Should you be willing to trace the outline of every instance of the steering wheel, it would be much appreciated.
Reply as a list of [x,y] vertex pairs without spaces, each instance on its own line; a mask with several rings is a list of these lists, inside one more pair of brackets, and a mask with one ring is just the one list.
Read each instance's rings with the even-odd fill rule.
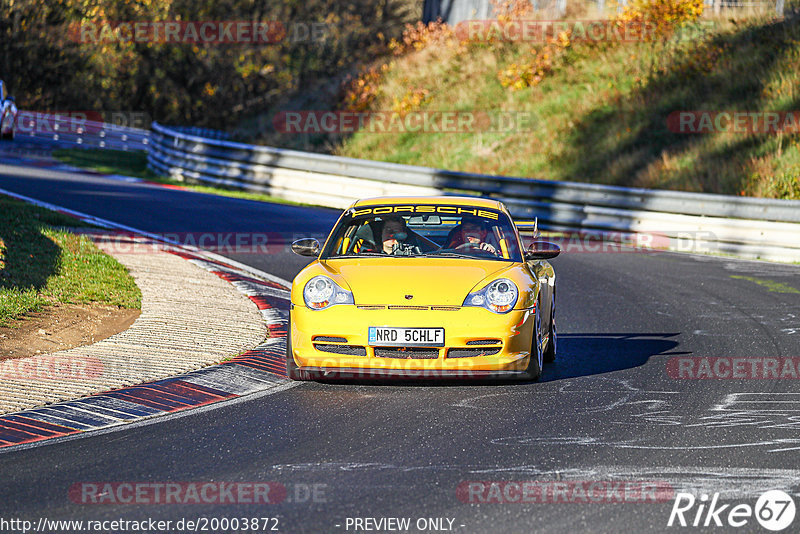
[[494,256],[498,256],[500,255],[497,249],[492,250],[483,248],[482,249],[481,244],[479,244],[468,242],[469,243],[464,243],[460,245],[456,246],[454,250],[469,249],[493,255]]

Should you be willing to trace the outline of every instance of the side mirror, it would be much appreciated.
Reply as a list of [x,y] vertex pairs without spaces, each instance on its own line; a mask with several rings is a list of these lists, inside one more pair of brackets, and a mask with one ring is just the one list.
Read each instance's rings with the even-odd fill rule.
[[551,259],[556,257],[560,254],[561,250],[559,246],[553,243],[544,241],[534,241],[525,253],[525,259],[526,261]]
[[321,246],[318,240],[313,238],[303,238],[293,242],[291,246],[292,250],[294,253],[302,256],[317,257],[320,253]]

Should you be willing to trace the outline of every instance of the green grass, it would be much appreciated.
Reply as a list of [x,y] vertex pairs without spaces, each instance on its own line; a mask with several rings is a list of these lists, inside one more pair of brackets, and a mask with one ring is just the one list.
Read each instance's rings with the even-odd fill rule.
[[763,17],[712,21],[704,38],[609,45],[574,43],[540,84],[515,91],[502,87],[497,72],[530,56],[531,44],[468,44],[466,53],[435,45],[394,59],[380,82],[379,95],[371,109],[388,110],[410,90],[427,90],[428,98],[419,110],[460,110],[526,112],[534,117],[530,131],[512,129],[504,132],[391,134],[362,131],[341,140],[335,152],[340,155],[464,171],[617,185],[781,198],[800,198],[800,133],[743,134],[728,132],[693,134],[671,132],[666,120],[673,111],[800,111],[800,15],[780,20]]
[[755,277],[735,275],[731,275],[731,278],[736,279],[740,279],[749,281],[759,285],[768,289],[769,292],[785,293],[800,294],[800,290],[777,281],[765,279],[760,279]]
[[101,252],[87,237],[74,234],[59,228],[87,226],[76,219],[0,195],[0,326],[8,326],[28,313],[39,311],[48,305],[97,303],[137,309],[141,307],[141,292],[126,269],[113,258]]
[[114,174],[135,177],[158,183],[183,187],[192,191],[248,200],[295,205],[308,205],[287,200],[265,194],[205,185],[199,182],[173,179],[156,174],[147,167],[147,154],[142,151],[126,151],[91,149],[60,149],[52,152],[54,157],[66,164],[107,174]]
[[75,149],[59,149],[53,151],[53,156],[65,163],[77,167],[90,169],[107,174],[118,174],[156,181],[160,178],[147,168],[147,156],[145,151],[123,151],[117,150],[83,149],[77,148]]

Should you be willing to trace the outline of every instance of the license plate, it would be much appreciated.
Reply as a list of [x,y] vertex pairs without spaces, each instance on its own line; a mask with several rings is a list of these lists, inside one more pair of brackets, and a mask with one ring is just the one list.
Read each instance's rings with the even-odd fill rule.
[[368,342],[370,346],[444,346],[444,328],[412,328],[390,327],[369,327],[368,332]]

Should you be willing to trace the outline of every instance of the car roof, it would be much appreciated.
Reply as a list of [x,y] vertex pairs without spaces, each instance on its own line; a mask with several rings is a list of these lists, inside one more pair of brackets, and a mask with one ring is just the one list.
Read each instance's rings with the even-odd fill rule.
[[381,205],[410,204],[429,204],[434,205],[441,204],[459,206],[465,206],[495,209],[505,211],[504,206],[499,201],[491,199],[477,197],[449,196],[441,195],[443,196],[403,196],[395,197],[391,196],[362,199],[355,202],[351,207],[357,207]]

